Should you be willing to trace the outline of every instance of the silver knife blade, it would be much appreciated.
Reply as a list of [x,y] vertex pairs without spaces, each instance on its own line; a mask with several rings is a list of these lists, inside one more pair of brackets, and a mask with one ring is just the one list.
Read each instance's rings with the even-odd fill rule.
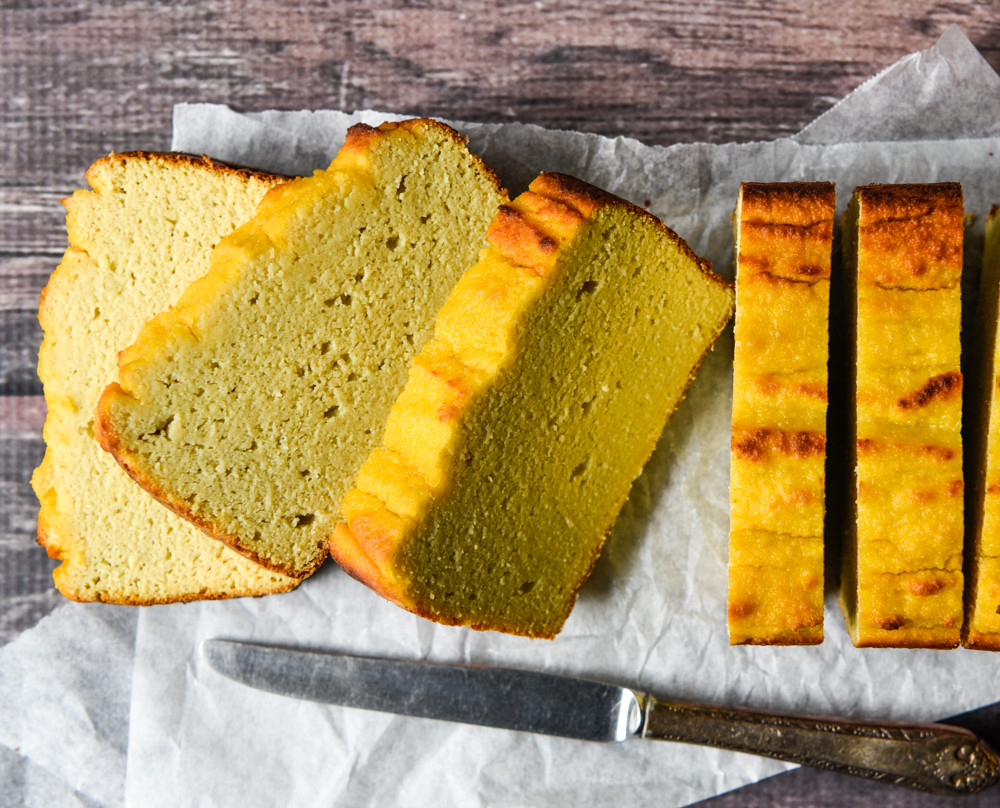
[[621,741],[631,737],[699,744],[760,755],[943,794],[975,793],[1000,783],[1000,758],[987,742],[966,729],[944,724],[914,724],[786,714],[660,699],[619,686],[544,673],[499,668],[381,659],[264,646],[212,638],[202,643],[202,653],[213,669],[245,685],[284,696],[358,708],[594,741]]
[[372,658],[271,647],[211,638],[202,644],[202,654],[217,672],[254,688],[299,699],[418,717],[430,718],[594,741],[622,741],[638,733],[642,722],[641,698],[631,689],[597,682],[531,671]]

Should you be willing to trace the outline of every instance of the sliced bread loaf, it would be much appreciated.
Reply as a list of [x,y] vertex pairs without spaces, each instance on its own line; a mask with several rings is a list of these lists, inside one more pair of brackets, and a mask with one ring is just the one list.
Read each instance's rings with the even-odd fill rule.
[[434,315],[462,271],[475,259],[497,207],[506,199],[494,174],[469,151],[459,134],[437,122],[423,119],[378,127],[355,126],[329,169],[279,187],[264,200],[253,219],[215,248],[209,273],[186,290],[176,308],[152,320],[120,358],[119,382],[108,387],[98,405],[98,438],[136,480],[171,508],[212,535],[269,568],[300,579],[321,563],[338,514],[337,505],[362,461],[375,446],[389,408],[405,383],[408,361],[430,336]]
[[997,324],[1000,313],[1000,208],[994,206],[988,215],[972,353],[972,359],[977,372],[973,376],[975,385],[969,396],[972,425],[969,436],[969,449],[973,462],[970,482],[972,530],[966,556],[966,609],[962,635],[963,646],[982,650],[1000,650],[1000,329]]
[[404,608],[435,621],[548,638],[560,631],[623,503],[700,362],[733,311],[733,291],[656,218],[618,198],[564,175],[542,174],[522,196],[500,210],[489,231],[490,248],[462,278],[438,315],[434,338],[414,360],[405,391],[392,408],[379,449],[371,454],[341,506],[345,520],[332,536],[331,553],[352,575]]
[[39,542],[62,563],[53,573],[58,590],[75,600],[141,604],[262,594],[290,589],[295,580],[263,569],[203,534],[152,499],[134,483],[94,441],[94,407],[103,388],[115,378],[117,352],[129,346],[146,320],[176,301],[184,287],[208,270],[209,254],[220,239],[248,220],[264,194],[281,180],[275,176],[223,166],[201,157],[136,152],[109,156],[96,162],[85,175],[94,190],[75,192],[66,202],[70,247],[43,292],[39,314],[44,333],[38,367],[49,409],[44,429],[47,451],[31,482],[41,502],[38,524]]
[[728,624],[732,644],[816,644],[823,640],[824,530],[828,336],[831,262],[836,192],[832,183],[742,183],[734,219],[737,274],[731,462]]
[[963,515],[962,374],[960,368],[961,290],[963,235],[963,195],[958,183],[901,185],[870,185],[856,188],[844,219],[845,272],[853,300],[854,392],[851,446],[854,455],[853,517],[842,557],[841,603],[852,639],[857,646],[950,648],[958,644],[963,620]]

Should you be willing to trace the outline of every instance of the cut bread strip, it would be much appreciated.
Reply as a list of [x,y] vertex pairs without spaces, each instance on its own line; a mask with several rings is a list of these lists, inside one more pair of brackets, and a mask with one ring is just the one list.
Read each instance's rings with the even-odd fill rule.
[[854,462],[853,517],[842,569],[841,602],[854,645],[945,648],[957,646],[963,618],[962,590],[963,488],[961,423],[963,380],[960,367],[961,291],[963,228],[962,191],[957,182],[932,185],[875,185],[856,188],[845,219],[844,252],[854,309],[853,440]]
[[437,622],[547,638],[560,631],[630,489],[704,356],[732,313],[732,290],[671,231],[646,212],[576,179],[544,173],[520,197],[501,209],[489,232],[490,247],[464,275],[438,315],[434,338],[414,360],[406,388],[391,410],[380,449],[371,454],[341,506],[344,517],[331,542],[331,554],[354,576],[400,606]]
[[971,512],[974,523],[966,559],[967,571],[966,613],[961,642],[967,647],[983,650],[1000,650],[1000,394],[1000,330],[998,326],[998,309],[1000,305],[1000,208],[994,206],[987,219],[985,248],[976,317],[975,343],[978,354],[973,357],[978,371],[975,391],[969,391],[973,428],[969,449],[975,461],[975,475],[972,480]]
[[484,245],[487,226],[505,197],[494,174],[472,154],[456,131],[423,118],[379,127],[355,126],[329,169],[285,184],[266,197],[252,220],[215,248],[209,274],[188,288],[175,309],[150,321],[121,357],[119,383],[108,386],[98,405],[98,438],[139,483],[179,514],[258,563],[297,579],[312,573],[323,560],[339,502],[364,458],[375,447],[391,403],[403,388],[409,360],[429,337],[435,313],[460,275]]
[[94,190],[75,192],[66,202],[70,247],[43,292],[38,316],[45,334],[38,362],[48,408],[44,434],[48,449],[31,482],[40,500],[39,541],[61,564],[54,572],[56,587],[72,600],[143,604],[267,594],[291,589],[295,580],[263,569],[205,535],[167,510],[141,490],[98,445],[93,436],[94,407],[103,388],[115,377],[117,353],[133,342],[143,322],[175,302],[187,285],[208,270],[209,255],[219,240],[247,221],[266,192],[282,180],[275,176],[226,166],[186,155],[136,152],[109,156],[93,164],[85,176]]
[[731,644],[815,644],[823,641],[824,525],[829,299],[835,194],[832,183],[742,184],[734,218],[737,267],[733,412],[731,455],[728,625]]

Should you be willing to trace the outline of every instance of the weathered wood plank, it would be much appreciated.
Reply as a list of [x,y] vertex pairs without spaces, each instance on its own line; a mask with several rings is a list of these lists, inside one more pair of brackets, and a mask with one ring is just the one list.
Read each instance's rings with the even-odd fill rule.
[[56,255],[35,253],[30,255],[0,256],[0,311],[9,310],[37,310],[40,293],[61,257]]
[[25,310],[21,309],[7,310],[0,309],[0,396],[21,396],[42,395],[42,386],[37,375],[37,354],[42,338],[42,332],[37,320],[37,309]]
[[958,22],[994,64],[1000,64],[1000,45],[995,34],[996,2],[909,3],[901,16],[898,4],[870,1],[841,5],[835,15],[822,3],[637,2],[615,6],[612,19],[604,5],[574,0],[554,6],[532,3],[499,14],[493,3],[480,0],[431,4],[386,0],[365,7],[314,0],[240,3],[218,0],[169,8],[147,2],[19,1],[0,9],[0,129],[0,175],[0,251],[10,253],[54,252],[65,244],[59,198],[83,184],[82,173],[94,159],[113,150],[168,148],[172,105],[179,100],[218,100],[243,109],[330,107],[349,109],[372,107],[471,120],[524,122],[636,137],[649,143],[759,139],[794,132],[872,74],[908,52],[929,46],[948,25]]
[[38,502],[29,484],[31,472],[41,460],[44,450],[40,432],[41,420],[44,416],[44,405],[36,398],[0,398],[0,497],[0,583],[0,645],[8,641],[53,609],[62,599],[53,588],[51,574],[56,565],[36,543],[36,525]]

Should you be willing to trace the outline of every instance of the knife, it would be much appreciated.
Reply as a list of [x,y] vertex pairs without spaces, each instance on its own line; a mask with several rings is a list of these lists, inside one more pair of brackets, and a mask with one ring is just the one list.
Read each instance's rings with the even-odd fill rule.
[[766,712],[657,698],[625,687],[546,673],[499,668],[371,658],[265,646],[211,638],[202,644],[202,654],[214,670],[243,684],[272,693],[329,704],[586,740],[616,742],[634,737],[707,745],[850,774],[939,794],[976,793],[1000,782],[1000,759],[991,747],[967,729],[941,724],[905,724]]

